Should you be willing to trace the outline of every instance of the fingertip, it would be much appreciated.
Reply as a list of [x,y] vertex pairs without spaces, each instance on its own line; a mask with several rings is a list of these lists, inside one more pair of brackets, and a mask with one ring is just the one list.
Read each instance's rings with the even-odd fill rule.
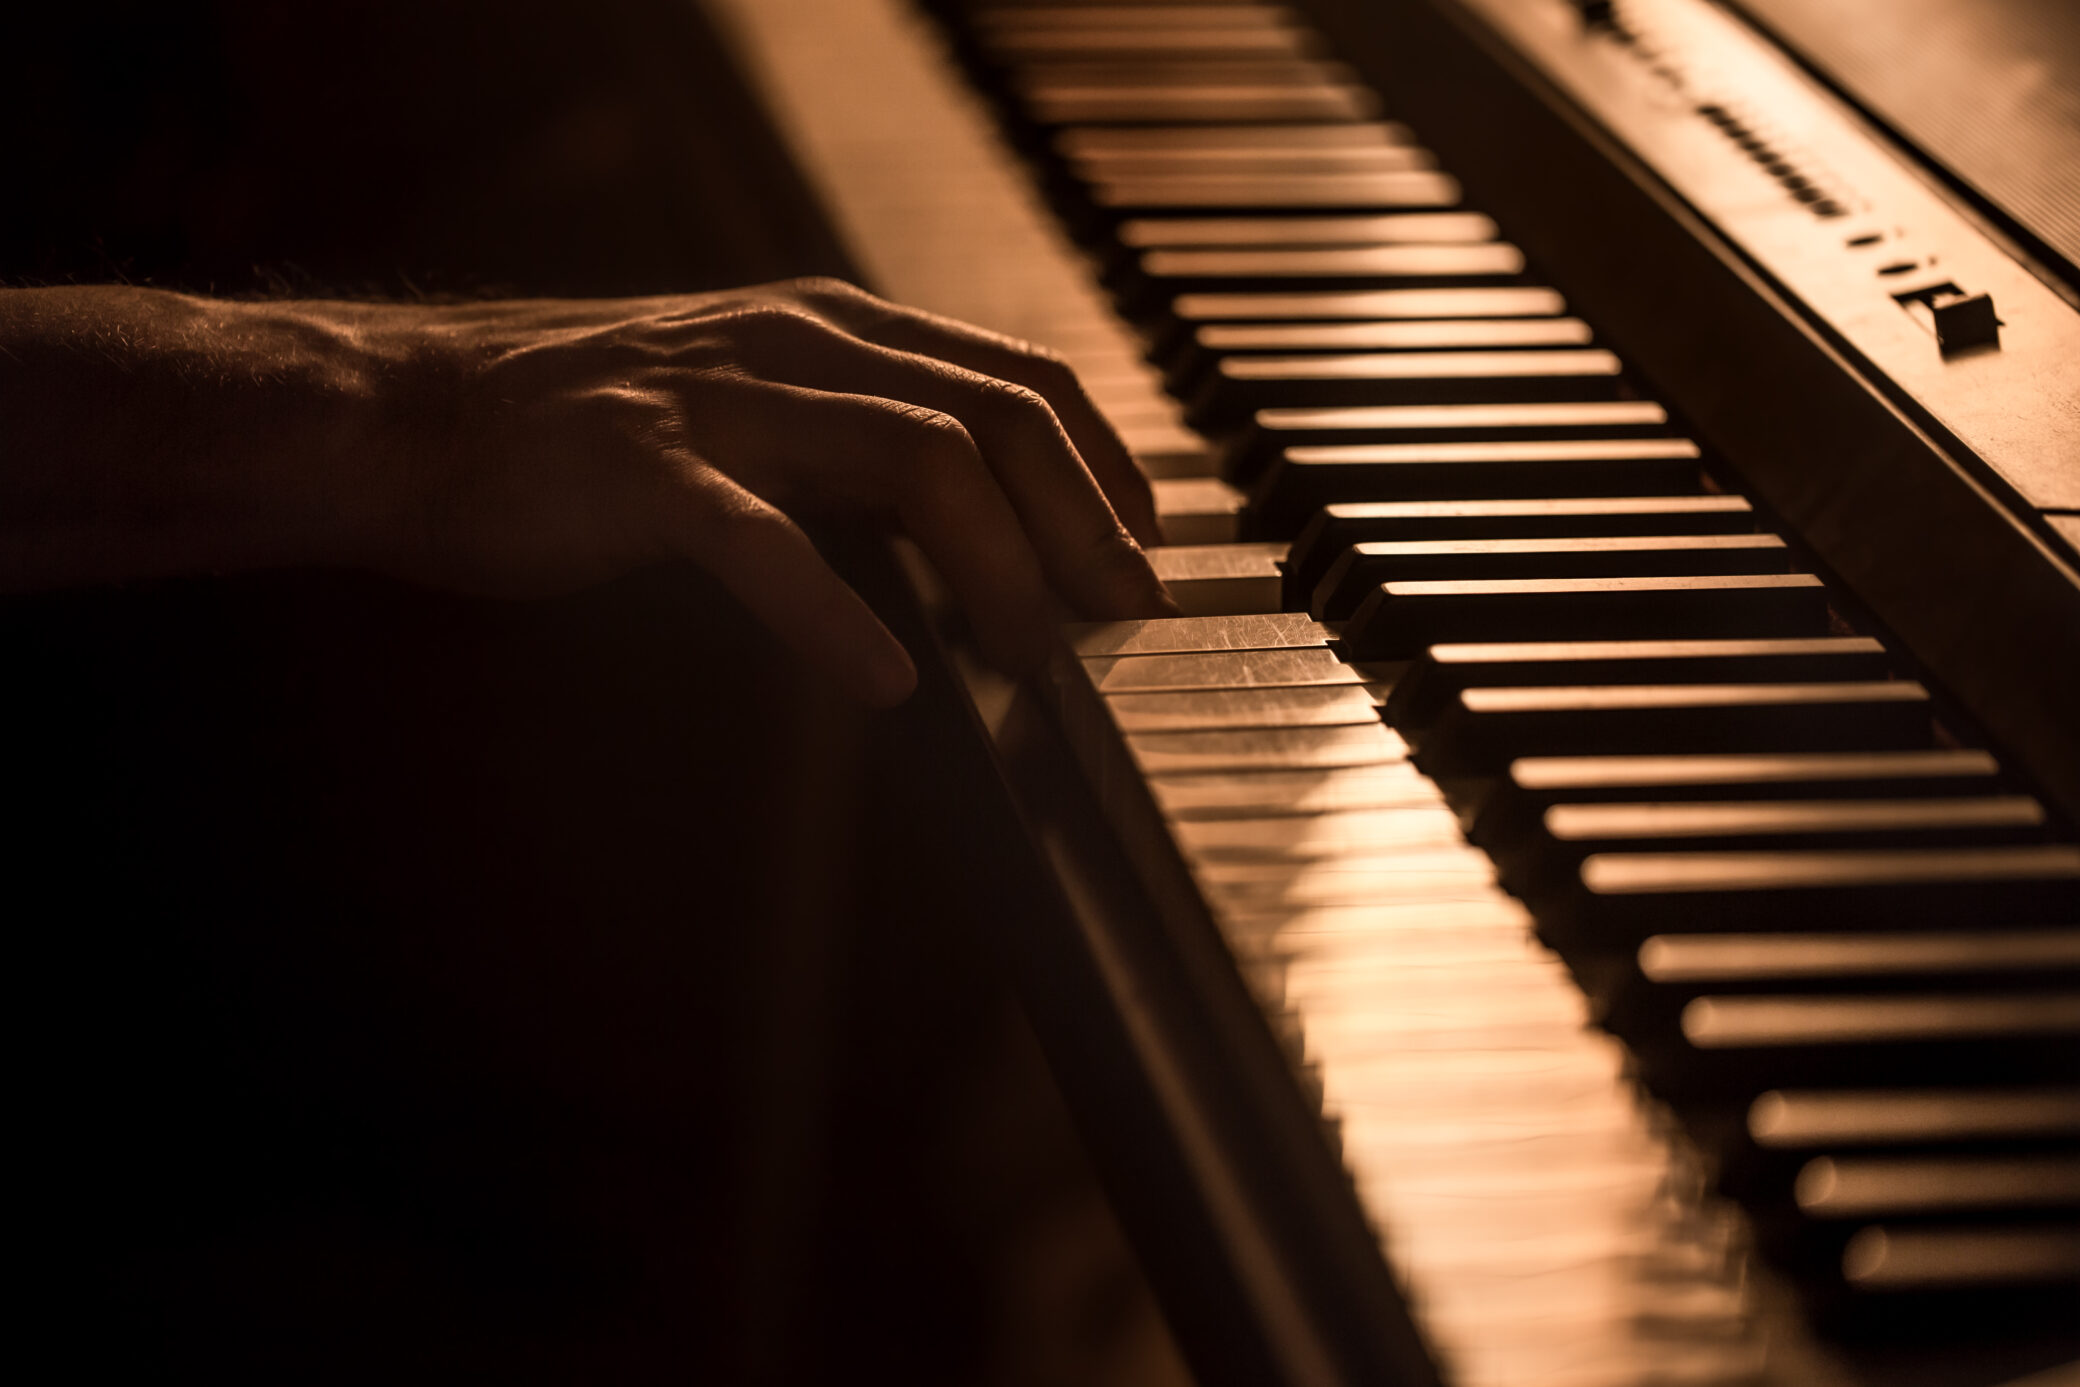
[[1158,575],[1145,550],[1122,537],[1108,545],[1104,560],[1089,570],[1091,578],[1099,581],[1081,583],[1083,616],[1096,620],[1125,620],[1179,616],[1179,607]]
[[1164,542],[1152,492],[1141,490],[1131,494],[1131,499],[1115,496],[1108,496],[1119,519],[1138,544],[1144,548],[1156,546]]
[[913,695],[919,682],[915,663],[900,642],[889,636],[874,647],[863,661],[851,691],[861,702],[874,709],[887,709],[900,705]]
[[1182,609],[1157,572],[1145,549],[1141,548],[1135,553],[1138,584],[1138,610],[1134,615],[1142,617],[1167,618],[1182,615]]
[[1181,608],[1164,584],[1151,573],[1145,580],[1137,582],[1118,601],[1108,604],[1108,610],[1092,614],[1101,619],[1125,620],[1175,617],[1181,615]]

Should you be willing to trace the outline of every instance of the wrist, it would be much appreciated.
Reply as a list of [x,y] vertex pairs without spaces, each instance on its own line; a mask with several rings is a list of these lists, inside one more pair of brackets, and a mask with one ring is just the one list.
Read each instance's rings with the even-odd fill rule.
[[396,468],[385,470],[376,409],[378,372],[348,315],[328,314],[322,305],[244,304],[121,286],[11,291],[0,298],[0,438],[11,455],[0,476],[0,584],[16,589],[308,562],[358,563],[382,517],[395,511]]

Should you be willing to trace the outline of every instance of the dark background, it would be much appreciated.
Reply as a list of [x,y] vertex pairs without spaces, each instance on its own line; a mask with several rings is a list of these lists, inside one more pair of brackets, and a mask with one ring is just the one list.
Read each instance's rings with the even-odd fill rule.
[[[1040,1380],[1081,1375],[1127,1329],[1138,1294],[986,945],[1005,848],[972,805],[950,814],[932,771],[958,718],[930,704],[870,719],[813,684],[701,573],[667,567],[549,603],[471,601],[339,572],[215,577],[0,601],[16,1088],[20,1265],[37,1287],[20,1318],[78,1378],[120,1370],[216,1381]],[[687,3],[391,0],[327,11],[254,2],[53,8],[9,36],[0,283],[132,282],[222,294],[426,298],[682,291],[847,268],[697,12]],[[1032,1257],[1069,1224],[1096,1230],[1057,1260],[1081,1269],[1033,1305]]]

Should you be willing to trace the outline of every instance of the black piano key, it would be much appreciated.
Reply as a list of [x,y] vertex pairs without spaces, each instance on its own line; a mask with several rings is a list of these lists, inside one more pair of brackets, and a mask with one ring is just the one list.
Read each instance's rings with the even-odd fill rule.
[[[1042,158],[1056,192],[1072,207],[1087,201],[1088,184],[1159,172],[1267,172],[1273,169],[1239,167],[1242,160],[1301,161],[1289,168],[1321,172],[1324,158],[1366,157],[1399,165],[1371,171],[1404,172],[1433,167],[1426,151],[1415,150],[1402,129],[1381,122],[1323,125],[1070,126],[1055,131]],[[1266,222],[1308,223],[1335,220],[1354,224],[1341,237],[1315,244],[1360,244],[1409,239],[1492,240],[1495,224],[1479,214],[1398,211],[1337,219],[1318,213],[1286,218],[1255,214],[1232,218],[1166,215],[1105,221],[1105,234],[1093,247],[1103,265],[1117,265],[1141,250],[1166,245],[1301,244],[1305,241],[1265,242],[1252,236],[1249,229]],[[1109,169],[1117,172],[1113,178],[1091,176]]]
[[1002,24],[981,29],[976,44],[991,60],[1007,63],[1076,59],[1128,60],[1179,56],[1223,60],[1302,59],[1317,56],[1321,47],[1310,31],[1287,22],[1208,25],[1194,15],[1185,15],[1187,23],[1119,25],[1086,22],[1077,26],[1050,24]]
[[[1119,224],[1114,234],[1118,244],[1129,251],[1221,247],[1238,248],[1480,243],[1495,240],[1499,230],[1493,220],[1477,212],[1404,212],[1351,216],[1328,215],[1207,217],[1201,216],[1135,218]],[[1188,151],[1178,151],[1188,164],[1197,158]],[[1101,130],[1092,134],[1138,133]],[[1081,132],[1064,132],[1063,141]],[[1323,127],[1339,131],[1358,127]]]
[[1298,323],[1233,323],[1202,326],[1195,331],[1195,342],[1210,351],[1226,355],[1246,353],[1337,354],[1365,351],[1434,351],[1585,347],[1593,337],[1587,325],[1575,317],[1539,318],[1436,319]]
[[1881,643],[1865,637],[1814,637],[1784,640],[1561,642],[1438,645],[1425,650],[1396,684],[1388,708],[1388,719],[1400,729],[1427,729],[1466,688],[1659,683],[1757,683],[1870,681],[1886,676],[1886,657]]
[[1553,289],[1535,286],[1496,286],[1435,289],[1328,290],[1304,293],[1284,290],[1238,291],[1181,295],[1169,308],[1178,321],[1195,326],[1217,323],[1294,323],[1381,320],[1556,317],[1566,314],[1565,300]]
[[1852,1288],[1864,1294],[1900,1293],[1941,1289],[2046,1287],[2070,1301],[2072,1285],[2080,1279],[2080,1226],[2062,1224],[2036,1228],[1990,1227],[1893,1228],[1876,1224],[1851,1237],[1842,1257],[1843,1275]]
[[[1483,442],[1661,440],[1668,438],[1669,424],[1664,408],[1650,401],[1620,399],[1593,401],[1544,401],[1327,407],[1267,408],[1256,411],[1244,432],[1223,452],[1224,471],[1231,481],[1250,483],[1272,463],[1367,462],[1395,456],[1379,450],[1428,443],[1466,447]],[[1333,500],[1395,499],[1376,495],[1323,496],[1318,505]]]
[[2080,1148],[2080,1088],[2024,1087],[2003,1084],[1960,1088],[1794,1088],[1766,1090],[1729,1122],[1712,1126],[1717,1184],[1733,1197],[1757,1201],[1786,1198],[1799,1167],[1822,1153],[1877,1151],[1908,1152],[2022,1152]]
[[1129,315],[1144,318],[1159,317],[1184,293],[1278,286],[1296,290],[1377,289],[1508,284],[1524,273],[1523,253],[1503,242],[1269,248],[1199,247],[1149,250],[1116,263],[1106,278]]
[[1335,503],[1318,511],[1292,542],[1286,560],[1285,604],[1292,610],[1309,606],[1321,581],[1347,548],[1357,543],[1457,539],[1492,539],[1585,536],[1726,534],[1752,532],[1757,528],[1752,508],[1745,499],[1720,494],[1657,497],[1458,499],[1433,501]]
[[[1400,244],[1323,248],[1237,249],[1223,247],[1152,250],[1120,260],[1110,268],[1105,278],[1123,312],[1167,334],[1177,300],[1188,294],[1273,285],[1297,290],[1404,292],[1433,288],[1507,286],[1522,279],[1523,259],[1514,246],[1492,243],[1428,245]],[[1205,362],[1197,351],[1186,351],[1174,364],[1181,370],[1203,369]]]
[[1027,116],[1041,125],[1130,124],[1158,125],[1357,121],[1369,120],[1378,114],[1378,98],[1361,84],[1325,81],[1301,83],[1271,79],[1135,85],[1064,76],[1027,78],[1017,92]]
[[1943,1218],[1962,1214],[2029,1213],[2080,1214],[2080,1153],[1992,1154],[1906,1154],[1861,1154],[1817,1157],[1806,1163],[1794,1181],[1793,1194],[1799,1213],[1809,1221]]
[[1072,175],[1087,183],[1104,183],[1187,174],[1251,177],[1290,175],[1399,173],[1434,169],[1436,160],[1428,151],[1409,145],[1365,145],[1276,147],[1254,142],[1235,144],[1204,144],[1185,149],[1135,150],[1131,149],[1087,150],[1062,155]]
[[1160,362],[1173,362],[1199,327],[1227,323],[1288,324],[1330,322],[1539,318],[1563,316],[1566,302],[1552,289],[1530,286],[1319,291],[1306,293],[1260,291],[1179,295],[1162,319],[1150,325],[1152,356]]
[[1947,991],[1909,994],[1832,994],[1709,995],[1693,999],[1681,1011],[1678,1032],[1664,1044],[1635,1044],[1642,1077],[1656,1091],[1677,1102],[1744,1103],[1756,1092],[1794,1084],[2070,1083],[2080,1078],[2080,991],[2049,990],[2025,993]]
[[[1121,60],[1098,55],[1087,58],[1066,57],[1013,64],[1006,69],[1004,83],[1015,94],[1064,89],[1134,92],[1205,89],[1227,87],[1274,88],[1310,91],[1341,86],[1351,80],[1351,70],[1341,63],[1304,58],[1227,59],[1180,54],[1173,57],[1143,57]],[[1231,123],[1254,123],[1244,117]]]
[[1150,564],[1185,617],[1275,613],[1281,610],[1283,575],[1278,565],[1286,547],[1282,544],[1261,542],[1191,546],[1158,546],[1149,551]]
[[1951,927],[1964,924],[2033,924],[2080,920],[2080,846],[2049,844],[1946,849],[1598,854],[1583,861],[1571,893],[1555,899],[1541,915],[1540,932],[1557,947],[1602,951],[1627,950],[1654,933],[1799,928],[1873,929]]
[[1203,381],[1187,412],[1187,420],[1207,433],[1225,433],[1248,423],[1259,410],[1290,407],[1530,401],[1593,401],[1618,399],[1625,387],[1618,359],[1597,348],[1487,352],[1390,352],[1314,356],[1232,356],[1221,359]]
[[1294,355],[1309,354],[1335,355],[1359,352],[1404,352],[1489,351],[1582,348],[1592,337],[1586,325],[1574,318],[1390,320],[1333,323],[1237,323],[1200,326],[1166,364],[1166,383],[1178,397],[1190,399],[1222,358],[1245,353]]
[[1862,840],[1941,834],[1955,847],[1980,842],[2045,842],[2053,830],[2043,806],[2030,795],[1931,797],[1895,800],[1823,800],[1555,805],[1545,815],[1548,840],[1560,850],[1587,856],[1600,852],[1680,850],[1723,847],[1753,848],[1773,845],[1762,840],[1805,839],[1807,846],[1834,848],[1868,845]]
[[1825,1149],[1850,1150],[1866,1148],[1925,1149],[1958,1146],[2028,1146],[2049,1143],[2080,1143],[2080,1088],[1976,1088],[1945,1090],[1919,1088],[1835,1090],[1796,1088],[1766,1091],[1756,1097],[1744,1116],[1743,1128],[1755,1148],[1798,1156]]
[[1998,992],[2080,988],[2080,927],[2021,929],[1655,935],[1642,942],[1632,956],[1590,979],[1590,992],[1601,1022],[1619,1035],[1649,1037],[1675,1029],[1684,1007],[1697,996],[1854,990],[1858,994],[1956,989]]
[[1881,1222],[1862,1226],[1845,1239],[1837,1262],[1804,1269],[1809,1308],[1829,1334],[1901,1346],[1928,1337],[2039,1345],[2036,1364],[2067,1359],[2073,1351],[2070,1327],[2047,1346],[2045,1328],[2070,1325],[2075,1285],[2080,1283],[2080,1222],[1988,1223],[1960,1219],[1918,1224]]
[[1522,756],[1630,751],[1682,753],[1907,748],[1929,745],[1933,731],[1927,690],[1910,680],[1844,683],[1595,685],[1571,687],[1465,688],[1422,738],[1420,764],[1433,776],[1491,775]]
[[1302,209],[1327,211],[1372,212],[1403,208],[1439,209],[1454,207],[1460,199],[1460,185],[1448,175],[1426,169],[1376,172],[1227,175],[1216,173],[1151,174],[1107,179],[1088,185],[1087,197],[1094,208],[1115,219],[1147,212],[1188,210],[1213,214]]
[[1586,499],[1647,498],[1698,493],[1708,486],[1694,442],[1667,436],[1640,410],[1636,426],[1591,423],[1607,410],[1610,418],[1624,418],[1634,400],[1485,404],[1410,404],[1363,411],[1364,422],[1383,424],[1367,442],[1282,447],[1264,421],[1303,435],[1315,422],[1332,423],[1361,411],[1341,409],[1266,409],[1242,432],[1222,439],[1219,474],[1251,496],[1245,531],[1256,538],[1296,538],[1328,505],[1402,501],[1481,499]]
[[1467,499],[1607,499],[1621,496],[1648,497],[1700,492],[1703,483],[1698,446],[1685,438],[1598,438],[1586,439],[1527,439],[1483,442],[1403,443],[1285,450],[1250,486],[1251,505],[1244,518],[1244,532],[1263,539],[1292,538],[1330,504]]
[[[1247,149],[1300,153],[1321,149],[1406,147],[1414,141],[1408,128],[1389,121],[1342,121],[1322,124],[1184,125],[1165,127],[1101,125],[1067,127],[1054,133],[1051,146],[1056,156],[1066,160],[1088,157],[1175,154],[1189,161],[1197,151]],[[1493,234],[1492,223],[1483,218],[1488,236]]]
[[[1044,127],[1075,125],[1241,125],[1298,122],[1323,124],[1377,116],[1377,97],[1353,83],[1347,66],[1317,59],[1285,57],[1231,58],[1180,56],[1123,60],[1097,55],[1016,62],[1005,66],[998,81],[1025,122]],[[1291,104],[1269,106],[1283,98]]]
[[1695,756],[1526,757],[1512,762],[1479,806],[1469,830],[1471,840],[1498,852],[1523,833],[1537,832],[1545,809],[1557,803],[1817,798],[1892,798],[1927,795],[1989,795],[2010,788],[1994,756],[1982,750],[1944,748],[1908,751],[1740,754]]
[[1530,285],[1321,291],[1305,293],[1259,291],[1178,295],[1163,313],[1145,323],[1150,358],[1166,368],[1181,369],[1193,348],[1194,334],[1203,327],[1220,325],[1299,326],[1322,323],[1409,322],[1540,319],[1564,316],[1565,301],[1552,290]]
[[2053,831],[2041,806],[2032,796],[2012,795],[1984,797],[1926,797],[1896,800],[1824,800],[1554,805],[1546,811],[1539,830],[1488,846],[1514,891],[1533,899],[1544,896],[1552,882],[1571,879],[1584,859],[1602,853],[1723,850],[1955,847],[2048,841]]
[[1848,1154],[1815,1156],[1796,1173],[1786,1198],[1750,1204],[1762,1251],[1798,1272],[1831,1285],[1840,1274],[1853,1239],[1877,1221],[1897,1230],[1953,1228],[1967,1220],[1982,1227],[2034,1232],[2071,1222],[2080,1212],[2080,1153],[2070,1151],[2022,1154]]
[[1649,576],[1784,573],[1791,567],[1786,545],[1774,535],[1749,534],[1587,536],[1371,541],[1348,546],[1324,575],[1307,605],[1317,619],[1345,619],[1382,584],[1390,582],[1483,579]]
[[1033,29],[1096,27],[1257,27],[1296,24],[1297,17],[1288,5],[1247,0],[1128,0],[1037,0],[1034,4],[1011,0],[960,0],[959,6],[965,25],[984,32]]
[[1217,292],[1253,285],[1271,285],[1299,290],[1315,287],[1331,289],[1392,288],[1458,281],[1492,282],[1520,275],[1525,267],[1522,252],[1504,241],[1466,243],[1406,243],[1258,248],[1221,246],[1149,249],[1134,261],[1142,278],[1173,296],[1187,292]]
[[1013,64],[1007,69],[1005,82],[1016,91],[1067,84],[1136,90],[1254,84],[1309,88],[1346,82],[1354,75],[1347,65],[1331,60],[1300,58],[1227,59],[1180,54],[1174,56],[1142,55],[1120,60],[1099,55],[1088,58],[1066,57]]
[[1385,583],[1364,601],[1341,637],[1346,654],[1354,660],[1407,659],[1431,645],[1454,641],[1519,641],[1537,638],[1594,639],[1789,637],[1826,634],[1829,620],[1824,587],[1816,577],[1799,574],[1454,581]]
[[[1730,1192],[1765,1192],[1822,1139],[1816,1135],[1761,1144],[1749,1129],[1758,1109],[1736,1114],[1725,1107],[1740,1091],[1713,1092],[1712,1085],[1730,1080],[1721,1056],[1700,1051],[1698,998],[1729,1003],[1755,997],[1770,1006],[1818,997],[1830,1004],[1848,998],[1907,1004],[1961,994],[1988,998],[2069,995],[2080,988],[2080,929],[2062,928],[1653,936],[1634,953],[1576,959],[1595,1012],[1606,1027],[1624,1038],[1668,1093],[1686,1096],[1698,1138]],[[2040,1107],[2018,1114],[1981,1113],[1976,1126],[1930,1131],[1925,1111],[1919,1132],[1906,1129],[1902,1115],[1854,1140],[1829,1136],[1822,1144],[1912,1149],[1969,1146],[1998,1149],[2024,1139],[1992,1124],[1997,1116],[2010,1128],[2025,1117],[2040,1126],[2047,1120]],[[1931,1074],[1879,1069],[1854,1075],[1814,1069],[1782,1080],[1798,1084],[1907,1082],[1924,1087],[1936,1081]],[[1733,1047],[1744,1065],[1778,1062],[1747,1053],[1793,1042],[1749,1036]],[[1974,1082],[2020,1080],[1975,1072],[1963,1076]],[[1827,1042],[1853,1052],[1854,1039]],[[1924,1044],[1917,1032],[1899,1043]]]

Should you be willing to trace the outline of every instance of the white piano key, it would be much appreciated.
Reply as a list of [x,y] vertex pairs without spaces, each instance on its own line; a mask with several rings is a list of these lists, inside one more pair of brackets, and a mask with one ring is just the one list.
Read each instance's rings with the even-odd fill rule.
[[1225,775],[1151,776],[1148,788],[1166,816],[1176,821],[1232,817],[1260,817],[1273,814],[1305,815],[1319,813],[1439,803],[1435,785],[1408,763],[1319,770],[1277,769],[1239,772]]
[[1128,733],[1203,729],[1364,725],[1379,720],[1379,700],[1367,690],[1355,685],[1125,694],[1108,700],[1108,707],[1119,726]]
[[1302,613],[1273,614],[1195,618],[1166,618],[1069,625],[1063,631],[1073,653],[1084,658],[1217,651],[1262,651],[1324,646],[1329,638],[1328,630]]
[[1282,542],[1266,542],[1217,545],[1163,546],[1147,551],[1152,567],[1180,608],[1188,615],[1275,613],[1282,609],[1283,576],[1279,565],[1288,547]]
[[1237,536],[1241,513],[1247,502],[1246,495],[1228,482],[1211,476],[1157,479],[1151,483],[1157,519],[1167,544],[1197,544],[1233,542]]
[[1448,847],[1463,844],[1464,838],[1455,815],[1442,806],[1417,806],[1406,808],[1278,818],[1204,820],[1174,824],[1171,829],[1181,846],[1194,855],[1321,857],[1357,851],[1373,845]]
[[1295,649],[1245,652],[1215,651],[1170,654],[1110,655],[1087,658],[1082,667],[1099,691],[1107,695],[1225,689],[1246,689],[1325,685],[1355,686],[1363,680],[1361,674],[1322,645]]
[[1264,769],[1324,768],[1394,764],[1408,760],[1408,746],[1399,736],[1380,726],[1132,734],[1126,738],[1128,749],[1145,775]]
[[1346,947],[1355,954],[1374,945],[1385,955],[1399,947],[1397,939],[1406,934],[1463,936],[1476,931],[1499,931],[1521,937],[1530,930],[1530,916],[1518,902],[1498,892],[1473,901],[1436,903],[1369,903],[1352,907],[1299,910],[1261,915],[1230,917],[1231,927],[1270,931],[1298,947],[1312,941],[1323,947]]

